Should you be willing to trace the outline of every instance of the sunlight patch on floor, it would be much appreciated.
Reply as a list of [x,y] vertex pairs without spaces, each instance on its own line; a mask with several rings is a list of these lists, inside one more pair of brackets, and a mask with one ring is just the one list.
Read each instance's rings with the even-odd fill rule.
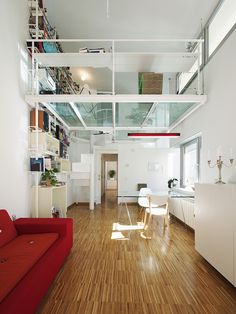
[[129,238],[125,237],[122,233],[117,231],[115,233],[113,230],[111,237],[111,239],[116,240],[129,240]]
[[123,230],[128,230],[126,231],[133,230],[143,230],[144,228],[144,224],[140,222],[139,222],[135,225],[125,225],[117,223],[113,223],[113,227],[112,230],[122,231]]

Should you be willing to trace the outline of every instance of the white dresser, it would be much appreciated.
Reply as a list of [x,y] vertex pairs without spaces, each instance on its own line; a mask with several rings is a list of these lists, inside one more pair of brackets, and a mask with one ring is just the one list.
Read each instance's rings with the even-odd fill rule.
[[215,268],[227,279],[236,287],[236,185],[224,184],[225,185],[211,184],[195,184],[195,247],[198,252]]

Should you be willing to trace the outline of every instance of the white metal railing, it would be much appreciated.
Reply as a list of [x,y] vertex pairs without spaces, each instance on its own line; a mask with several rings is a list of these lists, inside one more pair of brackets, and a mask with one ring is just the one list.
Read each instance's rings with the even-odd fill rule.
[[[37,73],[38,64],[37,57],[39,53],[36,43],[44,42],[55,43],[80,43],[85,42],[102,43],[109,42],[112,48],[110,53],[112,60],[111,59],[112,81],[112,94],[115,95],[115,80],[116,64],[115,62],[117,57],[122,54],[125,56],[136,55],[134,56],[161,55],[168,56],[192,58],[197,59],[195,63],[196,64],[197,78],[197,93],[198,95],[202,94],[202,90],[200,73],[201,59],[201,45],[204,40],[202,39],[41,39],[31,39],[27,42],[31,43],[32,59],[32,77],[35,82],[30,86],[37,86],[38,82]],[[192,52],[187,51],[179,51],[175,52],[167,51],[138,51],[134,52],[126,51],[120,51],[116,48],[118,43],[127,43],[131,45],[134,43],[144,43],[144,46],[148,44],[149,49],[151,49],[151,43],[182,43],[187,44],[191,42],[196,46]],[[37,90],[32,90],[32,94],[37,94]],[[86,55],[78,52],[75,54],[82,55]],[[63,54],[63,53],[58,51],[58,54]],[[45,53],[41,52],[43,54],[47,54],[45,51]]]

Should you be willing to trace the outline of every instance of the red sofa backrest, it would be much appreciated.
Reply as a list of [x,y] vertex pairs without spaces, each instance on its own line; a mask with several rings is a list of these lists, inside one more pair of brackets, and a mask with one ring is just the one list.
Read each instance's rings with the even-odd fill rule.
[[17,236],[17,232],[13,223],[9,215],[5,209],[0,209],[0,247],[4,246],[6,244],[12,240]]

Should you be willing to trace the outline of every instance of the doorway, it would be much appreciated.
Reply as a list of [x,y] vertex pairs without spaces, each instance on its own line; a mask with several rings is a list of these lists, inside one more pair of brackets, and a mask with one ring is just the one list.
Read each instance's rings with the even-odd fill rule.
[[101,157],[101,199],[102,203],[107,202],[116,202],[117,193],[118,185],[118,154],[102,154]]

